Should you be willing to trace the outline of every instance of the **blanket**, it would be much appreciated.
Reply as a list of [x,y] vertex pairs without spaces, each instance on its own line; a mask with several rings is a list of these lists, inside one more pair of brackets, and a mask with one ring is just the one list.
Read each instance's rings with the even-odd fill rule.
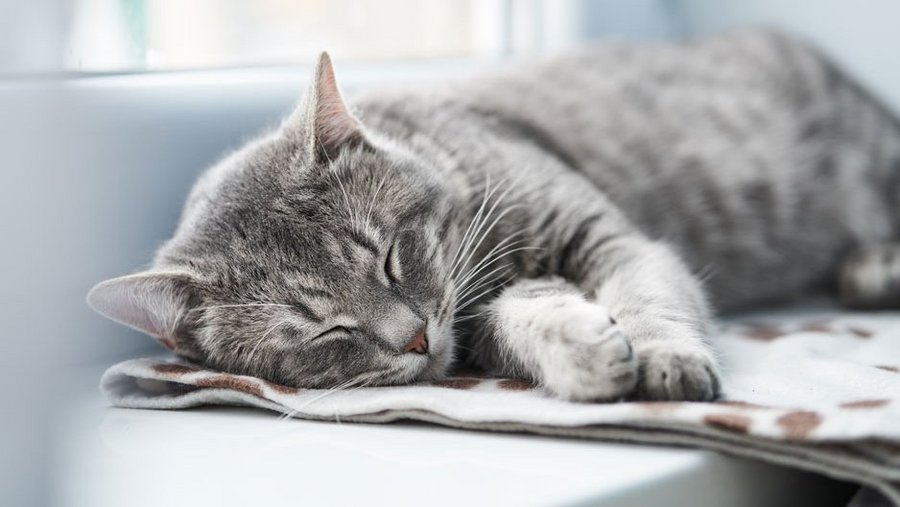
[[900,505],[900,313],[851,313],[818,307],[747,315],[719,322],[714,340],[723,368],[724,397],[713,403],[662,402],[573,403],[552,398],[528,382],[463,372],[439,382],[403,386],[358,388],[338,391],[298,389],[256,378],[214,371],[173,358],[127,360],[110,368],[101,379],[101,389],[116,407],[175,409],[214,404],[242,405],[264,408],[297,418],[349,422],[384,423],[400,420],[415,420],[464,429],[516,432],[628,442],[688,446],[704,448],[811,471],[874,488],[893,503]]

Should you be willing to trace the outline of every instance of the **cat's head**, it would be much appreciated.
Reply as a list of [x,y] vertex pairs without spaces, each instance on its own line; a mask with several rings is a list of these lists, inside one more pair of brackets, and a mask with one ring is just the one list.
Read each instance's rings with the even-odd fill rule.
[[240,150],[207,172],[194,186],[175,235],[162,247],[151,270],[101,282],[88,295],[89,304],[101,314],[157,337],[161,342],[189,359],[231,372],[254,375],[297,387],[336,387],[344,385],[401,383],[440,376],[452,361],[453,288],[447,236],[453,234],[449,196],[422,161],[365,128],[344,106],[329,58],[322,55],[310,88],[298,108],[276,132]]

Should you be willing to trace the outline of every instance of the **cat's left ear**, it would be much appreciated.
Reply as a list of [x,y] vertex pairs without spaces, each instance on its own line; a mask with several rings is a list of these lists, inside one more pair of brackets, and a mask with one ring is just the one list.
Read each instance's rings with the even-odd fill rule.
[[332,63],[328,54],[323,52],[320,56],[311,84],[301,104],[288,120],[287,128],[292,132],[301,136],[309,151],[319,162],[326,162],[334,159],[341,148],[355,146],[365,143],[361,124],[349,111],[339,91]]
[[190,319],[185,319],[195,297],[197,281],[193,275],[184,271],[150,271],[106,280],[92,288],[87,297],[87,302],[91,308],[110,319],[153,336],[166,347],[188,357],[195,356],[195,346],[190,326]]

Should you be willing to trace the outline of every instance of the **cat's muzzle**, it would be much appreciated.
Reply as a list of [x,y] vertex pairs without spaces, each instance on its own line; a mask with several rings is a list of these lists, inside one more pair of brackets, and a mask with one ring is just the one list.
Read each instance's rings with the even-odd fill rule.
[[412,340],[404,346],[404,352],[412,352],[420,354],[426,354],[428,351],[428,342],[426,334],[426,327],[422,326],[416,333]]

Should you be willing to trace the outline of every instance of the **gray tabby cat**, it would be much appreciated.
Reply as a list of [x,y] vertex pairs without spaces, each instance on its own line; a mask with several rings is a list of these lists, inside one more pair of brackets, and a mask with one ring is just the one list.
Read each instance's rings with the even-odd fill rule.
[[[88,302],[103,315],[154,335],[185,358],[217,368],[299,387],[331,388],[406,383],[439,378],[455,363],[471,363],[494,373],[532,379],[557,396],[573,400],[712,400],[720,390],[716,360],[708,342],[711,310],[728,311],[838,287],[848,304],[900,307],[900,258],[888,244],[898,239],[900,183],[900,127],[887,111],[808,46],[776,33],[752,30],[696,42],[666,45],[611,45],[589,48],[537,64],[509,67],[478,79],[407,90],[386,90],[343,103],[328,56],[323,54],[303,103],[280,127],[225,159],[206,173],[191,192],[175,235],[159,250],[152,270],[103,282],[91,291]],[[839,278],[843,259],[857,254]]]

